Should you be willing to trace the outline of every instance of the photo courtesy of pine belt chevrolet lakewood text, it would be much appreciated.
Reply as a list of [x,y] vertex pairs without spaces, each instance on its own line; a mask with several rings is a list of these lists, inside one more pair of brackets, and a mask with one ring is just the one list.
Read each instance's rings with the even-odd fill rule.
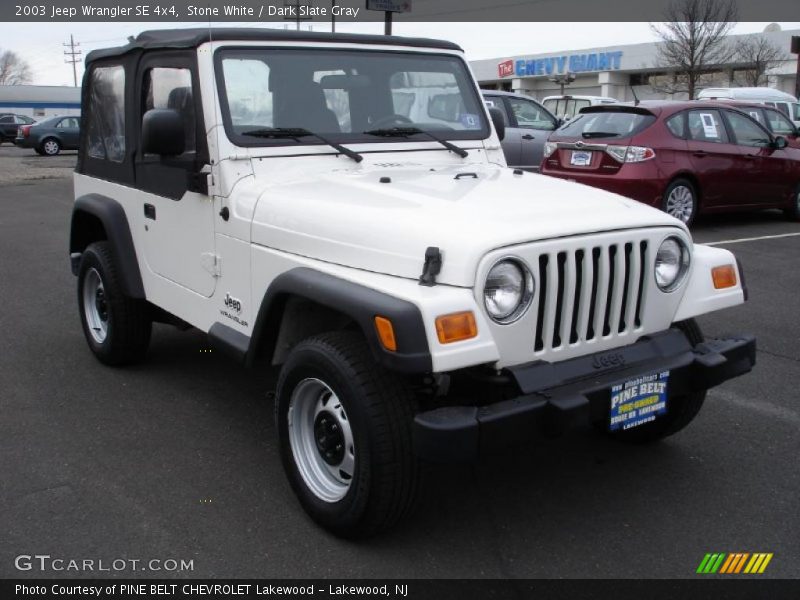
[[213,347],[255,370],[279,368],[274,411],[281,461],[300,504],[317,523],[340,536],[363,538],[394,526],[413,506],[424,461],[468,461],[502,446],[560,432],[575,425],[593,425],[621,442],[650,442],[678,432],[696,417],[709,388],[750,371],[755,362],[755,339],[748,334],[705,340],[694,317],[744,303],[747,293],[740,265],[729,250],[694,244],[685,223],[661,211],[609,192],[507,167],[501,145],[506,127],[497,107],[487,107],[459,47],[449,42],[402,37],[223,28],[146,31],[122,47],[92,51],[87,57],[70,247],[83,329],[90,350],[105,365],[126,365],[145,358],[153,322],[206,331]]

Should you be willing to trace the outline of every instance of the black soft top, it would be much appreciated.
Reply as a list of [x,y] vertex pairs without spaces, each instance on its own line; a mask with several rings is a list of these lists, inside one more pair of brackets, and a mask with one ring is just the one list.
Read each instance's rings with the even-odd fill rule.
[[195,48],[210,41],[296,41],[375,44],[433,48],[462,51],[459,46],[450,42],[431,39],[394,36],[285,30],[266,28],[187,28],[183,29],[165,29],[144,31],[125,46],[90,51],[86,58],[87,64],[99,59],[123,55],[131,51],[139,49],[147,50],[158,49]]

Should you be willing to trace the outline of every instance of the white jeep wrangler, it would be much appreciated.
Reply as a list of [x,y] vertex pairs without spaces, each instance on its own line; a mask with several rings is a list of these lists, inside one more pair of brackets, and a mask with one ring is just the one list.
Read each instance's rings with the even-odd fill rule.
[[693,244],[686,227],[660,211],[597,189],[506,168],[502,150],[503,120],[485,106],[460,48],[446,41],[240,28],[144,32],[124,47],[90,52],[83,84],[82,139],[76,175],[70,249],[84,332],[91,351],[105,364],[120,365],[144,358],[153,321],[206,331],[214,347],[255,368],[280,367],[274,408],[282,461],[294,492],[313,519],[341,536],[365,536],[390,527],[412,507],[422,460],[465,460],[491,448],[590,423],[625,441],[652,441],[680,430],[696,417],[708,388],[753,368],[756,342],[749,335],[705,342],[692,317],[745,301],[741,270],[731,252]]

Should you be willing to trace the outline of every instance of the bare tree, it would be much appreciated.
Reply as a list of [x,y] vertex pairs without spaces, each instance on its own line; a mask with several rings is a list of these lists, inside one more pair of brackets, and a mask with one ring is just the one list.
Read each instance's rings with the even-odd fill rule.
[[747,86],[757,87],[768,83],[766,73],[789,58],[787,53],[781,48],[763,36],[742,38],[735,44],[735,61],[743,65],[746,70],[741,74]]
[[27,62],[14,52],[9,50],[4,51],[0,49],[0,85],[19,85],[31,82],[31,70]]
[[665,23],[651,25],[651,29],[659,39],[655,66],[671,72],[671,77],[663,78],[653,84],[654,90],[671,94],[683,92],[687,93],[690,99],[694,98],[697,87],[707,79],[713,65],[729,62],[735,52],[725,38],[737,21],[737,12],[734,0],[673,0],[664,13]]

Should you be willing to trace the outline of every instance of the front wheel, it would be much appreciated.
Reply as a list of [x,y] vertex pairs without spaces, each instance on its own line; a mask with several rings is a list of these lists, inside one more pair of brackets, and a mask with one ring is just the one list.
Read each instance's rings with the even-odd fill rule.
[[281,371],[277,387],[275,415],[282,462],[292,488],[306,512],[318,523],[335,534],[347,538],[367,537],[388,529],[408,513],[413,504],[418,487],[419,467],[411,446],[411,427],[414,411],[414,396],[405,381],[376,364],[363,338],[353,332],[334,332],[313,337],[296,345]]
[[90,244],[82,255],[78,276],[78,300],[82,326],[88,345],[98,359],[107,365],[119,365],[137,362],[144,357],[150,340],[152,323],[146,302],[125,296],[110,245],[104,241]]
[[789,220],[794,221],[800,221],[800,185],[799,183],[793,194],[792,201],[790,206],[784,210],[784,213]]
[[688,226],[692,224],[695,218],[698,207],[697,192],[693,184],[689,181],[685,179],[676,179],[669,184],[663,195],[662,210],[672,216],[678,219]]
[[[616,431],[609,434],[614,438],[621,441],[635,443],[647,443],[654,442],[674,434],[686,427],[697,415],[702,407],[706,396],[706,391],[685,394],[681,396],[670,396],[668,400],[667,413],[653,421],[627,430]],[[704,337],[698,325],[693,319],[674,323],[673,327],[683,332],[690,343],[694,346],[704,341]]]

